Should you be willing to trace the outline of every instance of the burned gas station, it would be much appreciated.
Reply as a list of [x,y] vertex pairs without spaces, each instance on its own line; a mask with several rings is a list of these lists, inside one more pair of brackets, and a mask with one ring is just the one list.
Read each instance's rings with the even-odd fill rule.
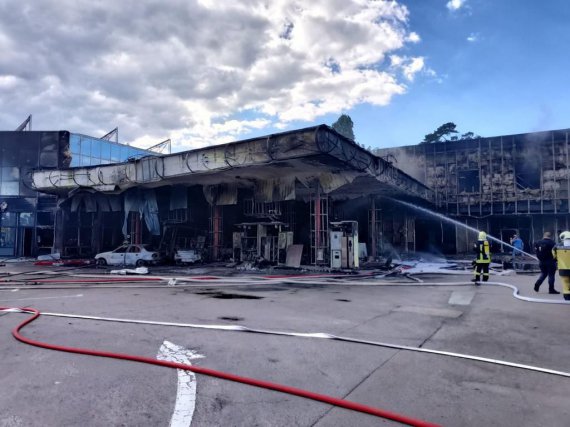
[[121,163],[80,167],[36,170],[32,176],[32,185],[37,191],[58,196],[54,233],[54,251],[64,257],[92,257],[99,252],[111,250],[124,243],[153,245],[166,259],[189,263],[217,261],[287,266],[312,265],[339,268],[357,268],[360,260],[376,259],[388,251],[408,252],[416,249],[415,213],[394,205],[394,199],[405,200],[415,205],[432,205],[434,192],[384,159],[376,156],[327,126],[322,125],[303,129],[167,155],[151,155]]
[[[509,153],[522,147],[500,138],[501,159],[483,148],[493,148],[493,141],[465,141],[414,149],[412,158],[406,148],[379,157],[327,126],[323,125],[173,154],[147,153],[118,162],[37,168],[25,175],[29,187],[53,201],[53,254],[40,256],[37,261],[5,260],[1,291],[10,305],[0,308],[0,316],[7,314],[16,332],[42,314],[42,326],[26,334],[47,336],[55,343],[14,335],[19,341],[42,347],[29,357],[54,368],[33,376],[15,341],[4,340],[0,355],[12,368],[7,380],[16,392],[0,396],[0,403],[20,425],[31,425],[26,395],[31,388],[44,425],[76,425],[95,407],[95,425],[158,425],[172,413],[173,420],[184,414],[185,425],[295,425],[317,425],[324,417],[338,425],[377,425],[377,417],[400,420],[377,411],[381,405],[437,422],[411,421],[411,425],[504,425],[562,425],[566,415],[562,406],[570,374],[563,362],[568,346],[561,344],[570,296],[562,277],[539,290],[534,255],[526,252],[515,258],[515,247],[504,241],[507,232],[530,222],[532,234],[557,228],[567,221],[567,164],[552,162],[556,174],[547,169],[536,176],[509,162]],[[275,380],[269,389],[339,406],[332,410],[314,402],[300,410],[297,398],[269,400],[242,384],[268,388],[266,379]],[[177,397],[163,398],[173,378],[151,369],[146,375],[124,359],[177,369]],[[470,241],[485,231],[492,231],[476,247],[488,247],[486,270],[478,278],[479,253],[469,252]],[[512,395],[537,402],[550,411],[504,411],[513,404]],[[122,360],[97,363],[88,358],[69,359],[58,351]],[[561,142],[549,140],[561,161]],[[34,299],[42,309],[18,307]],[[82,347],[60,345],[58,335]],[[129,384],[124,394],[117,394],[118,382]],[[218,379],[235,381],[233,392]],[[18,315],[34,315],[18,325],[15,320]],[[489,193],[499,200],[490,205],[484,202]],[[56,413],[51,409],[62,402],[71,402]],[[520,188],[524,181],[541,189]]]

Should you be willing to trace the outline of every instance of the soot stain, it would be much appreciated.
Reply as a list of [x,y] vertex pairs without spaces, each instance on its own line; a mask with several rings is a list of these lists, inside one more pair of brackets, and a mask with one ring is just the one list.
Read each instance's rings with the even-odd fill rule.
[[221,320],[234,321],[241,321],[245,319],[241,317],[231,316],[222,316],[217,318]]
[[264,297],[257,296],[251,295],[239,294],[235,294],[220,292],[203,291],[201,292],[195,292],[196,294],[201,295],[206,295],[212,298],[223,299],[263,299]]

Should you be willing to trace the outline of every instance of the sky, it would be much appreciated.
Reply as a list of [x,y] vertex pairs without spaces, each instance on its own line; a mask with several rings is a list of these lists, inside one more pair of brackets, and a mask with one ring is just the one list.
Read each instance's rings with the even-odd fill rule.
[[59,130],[101,136],[118,126],[120,141],[144,148],[170,138],[174,152],[321,124],[331,124],[343,113],[352,117],[357,143],[373,148],[416,144],[443,123],[454,122],[461,133],[470,131],[485,137],[570,127],[570,3],[564,0],[534,1],[506,0],[411,0],[391,1],[369,0],[244,0],[226,1],[204,0],[138,1],[46,0],[26,3],[14,0],[0,0],[0,130],[13,130],[31,113],[34,130]]

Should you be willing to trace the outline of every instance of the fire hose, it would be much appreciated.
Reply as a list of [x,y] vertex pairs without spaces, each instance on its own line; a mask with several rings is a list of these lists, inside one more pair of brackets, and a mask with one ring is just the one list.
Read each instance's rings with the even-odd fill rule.
[[[40,314],[34,309],[22,309],[0,308],[3,311],[16,311],[26,313],[34,313],[33,317],[25,321],[12,332],[19,341],[45,348],[104,357],[110,357],[165,366],[178,369],[186,369],[201,374],[208,375],[291,394],[353,410],[401,422],[410,425],[434,425],[420,420],[416,420],[376,408],[324,395],[318,394],[295,388],[211,370],[190,365],[184,365],[137,356],[109,353],[94,350],[69,348],[30,340],[19,333],[20,329],[37,318]],[[238,331],[268,334],[320,338],[328,338],[348,342],[380,346],[396,349],[407,350],[461,358],[524,369],[566,377],[570,377],[570,373],[556,370],[463,354],[393,344],[359,340],[348,337],[343,337],[321,333],[306,333],[284,332],[256,329],[233,325],[199,325],[144,321],[51,313],[43,313],[46,315],[131,323],[137,323]],[[322,276],[318,284],[339,285],[389,286],[449,286],[468,285],[464,282],[418,283],[401,283],[373,281],[367,284],[348,280],[341,280],[325,281]],[[300,284],[307,284],[306,280],[310,280],[310,283],[315,284],[315,278],[308,277],[304,279],[297,277],[284,278],[278,277],[265,277],[264,280],[249,280],[245,278],[233,278],[236,285],[248,285],[268,283],[275,284],[295,283]],[[563,304],[570,304],[564,301],[533,298],[518,295],[518,288],[510,284],[497,282],[488,282],[484,285],[507,287],[512,289],[514,297],[524,301]],[[135,278],[143,282],[165,278]],[[205,284],[203,279],[218,279],[213,277],[200,277],[195,279]],[[100,283],[91,278],[84,282],[91,284]],[[118,281],[121,282],[127,278],[111,278]],[[82,283],[84,280],[76,280],[72,283]],[[180,287],[187,287],[193,285],[176,285]],[[31,289],[46,288],[42,286]],[[413,423],[407,423],[405,419],[409,420]]]
[[119,353],[108,352],[100,350],[63,346],[30,339],[19,333],[23,328],[38,318],[41,313],[35,308],[20,308],[0,307],[2,311],[21,312],[34,314],[13,329],[12,334],[18,341],[34,346],[58,351],[137,362],[177,369],[187,370],[196,373],[266,389],[309,399],[347,409],[394,421],[414,427],[436,427],[439,425],[382,409],[330,396],[276,383],[246,377],[202,367],[174,362],[159,360],[141,356]]

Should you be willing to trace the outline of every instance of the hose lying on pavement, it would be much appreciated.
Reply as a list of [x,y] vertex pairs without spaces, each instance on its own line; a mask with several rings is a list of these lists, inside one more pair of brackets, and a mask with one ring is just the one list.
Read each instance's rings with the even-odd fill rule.
[[[272,335],[307,338],[330,339],[338,341],[375,346],[408,351],[445,356],[504,366],[569,378],[570,378],[570,372],[560,371],[541,367],[502,360],[461,353],[438,350],[421,347],[407,346],[398,344],[360,339],[319,332],[304,332],[282,331],[253,328],[241,325],[209,324],[198,324],[152,321],[145,320],[114,318],[72,314],[43,312],[42,315],[47,316],[122,323],[151,325],[227,331],[253,333]],[[25,313],[27,309],[22,309],[19,311]],[[0,307],[0,311],[4,310]]]
[[[309,333],[285,332],[257,329],[236,325],[203,325],[123,319],[55,313],[43,313],[44,315],[85,319],[92,319],[105,321],[129,323],[149,324],[166,326],[187,327],[248,332],[249,333],[257,333],[303,337],[324,338],[348,342],[379,346],[389,348],[441,355],[500,365],[566,377],[570,377],[570,373],[544,368],[505,361],[458,353],[386,343],[362,340],[323,333]],[[274,277],[267,280],[247,280],[247,278],[233,278],[235,281],[234,286],[245,286],[269,284],[273,285],[284,284],[306,284],[352,286],[358,285],[363,286],[474,286],[465,282],[443,282],[403,283],[374,281],[370,282],[363,281],[355,282],[348,280],[331,279],[332,281],[321,280],[316,282],[314,277],[308,277],[304,279],[298,277],[280,278]],[[485,282],[483,286],[500,286],[512,289],[514,298],[528,302],[556,304],[570,304],[568,301],[559,300],[534,298],[521,296],[517,287],[506,283],[496,282]],[[22,309],[0,308],[1,311],[15,311],[27,313],[35,313],[34,309]],[[301,391],[310,395],[296,395],[324,402],[326,401],[312,397],[313,393]],[[209,375],[207,372],[199,372],[200,367],[188,366],[188,370]],[[15,332],[35,319],[38,314],[20,325]],[[196,280],[201,282],[204,287],[213,285],[201,278]],[[15,289],[47,289],[43,286],[33,287],[23,287]],[[159,286],[134,286],[136,287],[163,288],[164,284]],[[37,345],[24,337],[23,341],[33,345]],[[184,288],[197,286],[193,285],[175,285]],[[154,364],[162,364],[153,359],[148,359]],[[336,405],[349,409],[360,410],[342,405]],[[129,288],[133,286],[112,286],[116,287]],[[126,359],[137,361],[138,356],[131,356],[135,359]],[[39,343],[39,347],[51,348]],[[93,284],[97,283],[91,279],[88,283]],[[256,385],[245,381],[239,381],[247,384]],[[219,286],[222,284],[216,282],[213,286]],[[427,424],[409,424],[412,425],[431,425]],[[349,404],[360,405],[340,400]],[[329,396],[315,395],[327,398]],[[60,288],[73,288],[64,286]],[[141,283],[148,280],[140,280]],[[247,381],[253,380],[246,378]]]
[[374,407],[365,405],[326,395],[315,393],[301,389],[280,384],[241,376],[197,366],[161,360],[140,356],[89,349],[64,346],[33,340],[24,336],[20,333],[21,329],[35,320],[40,316],[40,312],[33,308],[21,308],[0,307],[1,311],[17,311],[34,314],[33,316],[25,320],[13,329],[12,334],[18,340],[27,344],[43,348],[59,351],[144,363],[177,369],[188,370],[196,373],[280,392],[297,396],[317,401],[355,411],[391,420],[414,427],[437,427],[437,424],[432,423]]

